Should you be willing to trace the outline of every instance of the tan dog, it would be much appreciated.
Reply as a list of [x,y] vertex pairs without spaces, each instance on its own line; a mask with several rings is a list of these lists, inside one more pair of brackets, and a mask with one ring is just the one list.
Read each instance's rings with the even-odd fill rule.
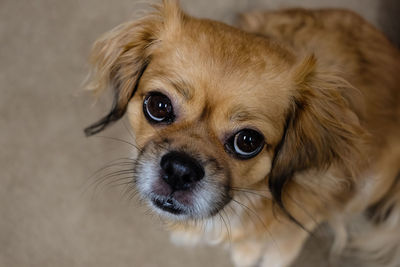
[[137,21],[126,23],[109,32],[96,42],[92,53],[93,73],[90,87],[98,92],[110,86],[116,97],[110,114],[85,130],[87,135],[95,134],[127,113],[136,135],[139,152],[133,168],[137,187],[143,199],[158,213],[169,219],[174,241],[230,242],[235,266],[288,266],[298,254],[308,234],[320,223],[327,220],[337,228],[336,248],[343,247],[346,236],[346,224],[355,218],[363,218],[373,231],[351,238],[352,244],[369,240],[363,251],[378,251],[380,259],[391,260],[396,266],[395,254],[400,236],[400,184],[399,180],[400,162],[400,53],[379,31],[355,14],[340,10],[292,10],[250,13],[242,16],[240,30],[215,21],[193,18],[182,12],[176,1],[165,0],[155,12]]

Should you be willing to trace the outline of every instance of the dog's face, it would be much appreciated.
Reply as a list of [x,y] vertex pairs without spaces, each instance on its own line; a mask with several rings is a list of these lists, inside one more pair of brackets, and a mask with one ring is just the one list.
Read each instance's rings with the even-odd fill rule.
[[[153,51],[152,58],[140,80],[135,97],[129,103],[127,113],[135,131],[138,145],[141,150],[135,167],[138,187],[141,192],[157,210],[171,213],[183,218],[187,216],[197,218],[206,217],[214,214],[230,200],[232,192],[230,188],[248,188],[260,181],[264,181],[270,170],[274,148],[281,137],[284,122],[283,109],[287,100],[285,92],[290,85],[288,64],[283,56],[277,53],[273,58],[264,40],[252,39],[253,45],[241,34],[221,25],[197,21],[181,30],[180,34],[164,41],[158,48]],[[195,33],[189,30],[193,27],[198,28]]]
[[[339,131],[331,128],[327,120],[322,128],[320,119],[307,113],[308,109],[319,109],[319,117],[329,117],[345,105],[343,99],[332,96],[336,104],[329,102],[330,107],[310,99],[318,93],[305,86],[315,63],[312,58],[300,63],[290,52],[265,38],[249,34],[216,22],[195,19],[184,15],[176,5],[166,5],[159,13],[120,27],[107,35],[96,44],[94,51],[95,79],[95,90],[108,85],[114,88],[116,97],[113,109],[107,116],[87,130],[87,134],[96,133],[126,112],[135,132],[139,153],[134,169],[138,190],[156,211],[175,219],[196,219],[209,217],[215,214],[235,197],[235,189],[239,190],[265,187],[269,183],[273,196],[279,198],[283,186],[295,171],[305,169],[311,164],[322,165],[335,156],[334,147],[340,142],[347,142],[348,138],[338,137]],[[322,149],[330,149],[330,155],[323,154]]]

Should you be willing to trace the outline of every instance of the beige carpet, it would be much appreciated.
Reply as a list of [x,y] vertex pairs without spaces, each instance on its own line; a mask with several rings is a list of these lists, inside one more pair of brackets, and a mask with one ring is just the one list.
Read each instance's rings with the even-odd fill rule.
[[[68,0],[64,1],[38,0],[0,0],[0,212],[0,267],[27,266],[97,266],[136,266],[141,267],[164,266],[168,267],[191,266],[231,266],[225,251],[218,248],[179,248],[170,244],[159,218],[149,215],[144,207],[122,195],[122,187],[98,186],[90,185],[90,175],[110,161],[130,154],[130,147],[104,138],[85,138],[82,129],[106,112],[109,103],[101,100],[95,107],[91,98],[80,89],[87,71],[86,59],[91,45],[100,34],[135,15],[146,7],[145,1],[123,0],[108,1],[102,0]],[[375,24],[382,25],[393,39],[398,32],[398,1],[370,0],[288,0],[284,1],[272,0],[181,0],[184,9],[194,15],[232,22],[236,12],[258,8],[300,5],[309,7],[324,6],[337,6],[351,8],[361,13]],[[311,241],[295,266],[325,266],[326,241]],[[131,138],[124,125],[120,123],[101,135],[113,137]]]

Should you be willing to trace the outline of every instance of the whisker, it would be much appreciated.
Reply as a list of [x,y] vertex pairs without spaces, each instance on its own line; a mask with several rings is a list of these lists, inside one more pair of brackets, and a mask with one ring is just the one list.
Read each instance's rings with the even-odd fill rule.
[[[238,204],[243,208],[244,208],[247,214],[249,215],[247,211],[251,212],[252,214],[256,216],[259,221],[260,221],[264,228],[267,232],[271,239],[274,244],[274,245],[279,251],[279,247],[276,242],[271,232],[265,224],[264,222],[255,211],[250,208],[237,200],[236,200],[232,198],[232,202],[233,201]],[[249,216],[250,218],[252,217],[250,216]]]
[[105,136],[95,136],[95,137],[107,139],[120,142],[127,144],[133,147],[139,151],[139,152],[143,152],[141,151],[143,150],[136,145],[128,141],[124,140],[120,138],[111,137]]
[[243,193],[247,193],[257,196],[270,200],[271,200],[271,198],[267,196],[260,194],[256,192],[254,192],[250,190],[240,188],[236,188],[232,187],[230,189],[234,191],[242,192]]
[[100,173],[105,170],[111,168],[119,166],[125,166],[130,164],[134,164],[136,161],[136,159],[125,157],[123,157],[118,159],[110,161],[111,162],[105,163],[107,164],[96,171],[85,180],[88,181],[92,179],[92,178]]
[[129,169],[125,169],[127,170],[112,171],[114,172],[107,173],[99,177],[93,182],[88,186],[93,187],[94,187],[94,192],[96,192],[100,186],[104,185],[104,182],[110,179],[119,178],[121,178],[121,175],[132,174],[134,173],[133,170]]
[[244,226],[243,218],[244,217],[239,215],[237,210],[232,207],[232,205],[227,205],[227,207],[229,207],[232,211],[233,214],[238,218],[239,218],[239,219],[241,226]]
[[[130,195],[128,199],[129,202],[132,201],[133,198],[136,197],[139,192],[136,190],[132,190],[131,194]],[[130,188],[132,189],[132,187]]]
[[256,189],[252,188],[240,187],[231,187],[229,188],[244,190],[259,192],[266,192],[270,193],[270,190],[266,189]]
[[229,227],[227,228],[228,234],[229,245],[231,246],[232,242],[232,232],[231,223],[228,215],[224,209],[220,212],[223,212],[226,218],[226,222],[227,221]]
[[129,135],[132,139],[134,142],[136,139],[133,132],[131,131],[133,130],[129,130],[132,128],[129,128],[126,124],[126,120],[128,119],[123,119],[125,120],[122,120],[123,125],[125,129],[126,129]]
[[[227,224],[224,218],[222,213],[218,213],[225,226],[227,232],[228,238],[228,239],[230,242],[231,244],[231,237],[230,232],[228,228]],[[220,227],[222,228],[222,226]],[[221,230],[222,233],[222,229]]]
[[132,190],[136,189],[131,185],[133,184],[127,183],[124,187],[122,191],[121,192],[120,198],[121,200],[123,199],[128,200],[127,195],[128,193],[132,193]]
[[[116,187],[128,184],[133,183],[133,177],[131,176],[127,176],[125,177],[119,178],[115,180],[110,181],[109,183],[105,184],[105,186]],[[121,181],[125,181],[126,182],[120,183],[118,183]],[[129,181],[126,181],[127,179]]]

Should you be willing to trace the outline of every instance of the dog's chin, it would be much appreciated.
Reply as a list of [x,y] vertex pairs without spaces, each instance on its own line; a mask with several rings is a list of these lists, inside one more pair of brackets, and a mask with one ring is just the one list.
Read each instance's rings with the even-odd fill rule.
[[170,218],[181,219],[187,219],[191,217],[190,207],[188,207],[179,202],[172,197],[155,195],[150,196],[150,204],[154,210],[158,213],[162,215]]
[[196,203],[195,199],[193,204],[184,204],[172,196],[164,196],[156,194],[150,194],[148,197],[149,204],[154,211],[160,215],[169,219],[181,221],[184,220],[193,220],[204,219],[212,217],[225,207],[225,205],[231,200],[227,199],[221,201],[217,204],[213,204],[204,206],[205,203]]
[[168,212],[175,215],[180,215],[185,213],[185,208],[182,208],[175,200],[170,198],[164,199],[155,198],[151,200],[154,205],[158,208],[166,212]]
[[193,188],[185,190],[172,191],[161,179],[156,179],[149,187],[150,189],[147,194],[145,192],[145,197],[152,209],[160,215],[168,219],[183,221],[181,220],[194,220],[205,219],[213,216],[219,212],[230,201],[230,197],[226,193],[216,190],[214,191],[212,187],[208,186],[207,183],[203,183],[202,186],[198,185]]
[[203,219],[214,216],[217,213],[230,201],[230,197],[227,191],[227,186],[222,185],[218,186],[214,183],[210,183],[206,178],[198,183],[180,190],[172,189],[162,178],[155,176],[148,177],[144,183],[140,183],[139,190],[144,197],[153,209],[155,211],[159,214],[170,219],[180,220]]

